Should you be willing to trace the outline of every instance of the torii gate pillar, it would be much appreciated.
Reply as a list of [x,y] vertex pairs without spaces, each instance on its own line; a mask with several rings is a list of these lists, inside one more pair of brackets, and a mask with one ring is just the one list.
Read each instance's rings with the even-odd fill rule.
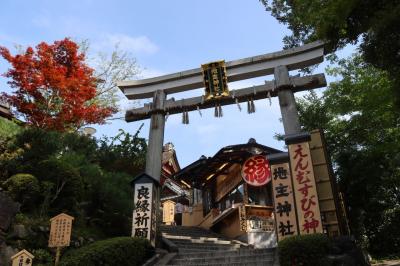
[[290,135],[298,133],[301,133],[301,129],[294,94],[292,88],[293,85],[291,84],[288,70],[286,66],[277,66],[274,70],[275,84],[278,89],[278,94],[279,102],[285,134],[286,135]]
[[146,165],[145,172],[150,176],[160,182],[162,163],[162,152],[164,137],[165,119],[164,102],[165,104],[166,95],[163,90],[158,90],[154,92],[150,125],[149,135],[149,139],[148,148],[146,156]]

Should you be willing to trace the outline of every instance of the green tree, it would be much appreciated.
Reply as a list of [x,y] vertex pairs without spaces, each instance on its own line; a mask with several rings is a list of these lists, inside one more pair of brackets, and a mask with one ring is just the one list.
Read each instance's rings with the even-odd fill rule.
[[360,48],[365,61],[374,65],[374,66],[387,71],[392,79],[396,81],[396,87],[392,87],[398,96],[398,100],[400,100],[400,90],[397,89],[400,82],[400,6],[400,1],[386,0],[327,0],[323,1],[319,0],[260,0],[278,21],[288,26],[292,33],[284,38],[285,47],[291,47],[316,40],[322,40],[327,41],[327,48],[328,52],[334,52],[338,49],[342,48],[348,44],[355,44],[360,43]]
[[28,174],[16,174],[7,179],[2,185],[9,193],[14,200],[22,204],[22,209],[27,210],[36,204],[40,189],[38,180],[32,175]]
[[[4,187],[19,200],[21,196],[20,191],[26,191],[32,181],[20,183],[19,173],[26,173],[36,177],[39,188],[34,190],[39,194],[36,201],[23,200],[33,205],[28,214],[36,214],[40,217],[52,216],[62,211],[75,215],[78,223],[99,229],[104,235],[115,236],[128,234],[131,225],[129,221],[132,213],[132,192],[129,182],[144,169],[146,147],[146,141],[138,136],[139,130],[133,135],[122,131],[116,136],[110,139],[106,138],[98,140],[72,132],[47,131],[36,128],[27,128],[16,135],[6,146],[3,154],[0,158],[0,184],[7,180]],[[10,178],[13,174],[16,177]]]
[[387,72],[378,69],[364,62],[359,54],[351,58],[338,61],[338,65],[327,70],[328,74],[342,78],[338,81],[331,83],[321,98],[314,93],[308,95],[298,101],[301,123],[305,130],[323,128],[327,137],[328,149],[332,157],[340,189],[344,194],[348,209],[352,233],[376,255],[381,256],[399,253],[400,247],[400,227],[396,219],[400,218],[400,114],[395,107],[394,99],[391,93],[392,83]]
[[138,136],[143,125],[143,123],[134,135],[131,134],[120,129],[118,134],[114,137],[110,138],[105,137],[99,141],[99,146],[98,151],[96,154],[100,165],[105,169],[109,171],[117,171],[126,173],[134,176],[144,170],[145,162],[145,157],[147,149],[147,145],[145,139]]
[[141,69],[137,62],[136,58],[130,53],[121,49],[118,43],[114,48],[114,49],[110,54],[103,52],[93,53],[91,48],[89,40],[84,40],[80,42],[80,48],[84,53],[88,55],[87,60],[88,62],[95,70],[94,74],[97,80],[97,91],[96,96],[93,101],[100,106],[107,107],[111,106],[115,109],[119,109],[118,103],[120,99],[121,92],[117,86],[117,82],[134,78],[141,72]]

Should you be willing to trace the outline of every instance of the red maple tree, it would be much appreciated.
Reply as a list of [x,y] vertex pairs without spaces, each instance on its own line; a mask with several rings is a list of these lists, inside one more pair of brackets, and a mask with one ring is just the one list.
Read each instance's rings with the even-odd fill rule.
[[96,101],[96,79],[93,74],[94,70],[85,64],[85,54],[80,52],[77,44],[66,37],[63,41],[56,41],[52,44],[40,43],[34,48],[28,47],[24,53],[13,56],[7,48],[0,46],[0,55],[13,66],[2,76],[12,79],[7,83],[16,90],[13,94],[2,93],[1,97],[15,107],[18,113],[22,114],[28,123],[40,128],[63,131],[77,129],[86,124],[104,123],[105,119],[117,111],[113,108],[99,105]]

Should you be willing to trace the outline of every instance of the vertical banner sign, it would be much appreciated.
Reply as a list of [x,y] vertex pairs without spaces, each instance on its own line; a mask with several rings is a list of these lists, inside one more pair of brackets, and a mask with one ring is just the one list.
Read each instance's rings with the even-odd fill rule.
[[247,222],[246,213],[246,209],[245,205],[241,205],[240,207],[239,205],[239,219],[240,227],[240,231],[246,232],[247,230]]
[[133,216],[132,237],[140,237],[145,238],[151,241],[151,230],[153,225],[152,220],[153,189],[153,183],[144,183],[139,184],[135,184],[134,191],[134,207]]
[[160,214],[156,211],[159,210],[159,200],[157,203],[157,199],[161,199],[160,198],[158,194],[160,190],[158,189],[160,188],[153,187],[152,207],[151,210],[151,224],[150,241],[153,247],[155,247],[156,235],[157,226],[158,214]]
[[298,235],[298,227],[295,208],[293,192],[292,185],[292,179],[290,174],[289,163],[283,163],[279,164],[271,165],[272,179],[272,184],[274,199],[274,208],[278,241],[280,241],[290,236],[294,235]]
[[50,235],[48,245],[50,247],[65,247],[70,245],[71,232],[72,226],[72,222],[75,218],[64,213],[62,213],[50,219],[51,224],[50,229]]
[[174,220],[175,208],[175,202],[171,201],[172,200],[168,200],[162,203],[163,211],[163,218],[162,222],[168,225],[169,225],[173,224]]
[[310,150],[308,142],[289,144],[289,153],[292,173],[293,179],[295,196],[298,218],[300,234],[306,234],[321,233],[323,232],[318,198]]

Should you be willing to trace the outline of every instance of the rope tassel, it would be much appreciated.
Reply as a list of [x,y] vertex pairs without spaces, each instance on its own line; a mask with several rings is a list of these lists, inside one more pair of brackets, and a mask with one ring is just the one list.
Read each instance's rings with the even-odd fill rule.
[[218,106],[218,114],[219,116],[217,117],[222,117],[223,115],[223,113],[222,108],[220,103]]
[[182,113],[182,123],[185,124],[189,124],[189,116],[187,111],[185,109]]
[[197,109],[199,113],[200,117],[202,117],[202,113],[199,106],[197,106]]
[[219,105],[215,104],[215,108],[214,115],[215,117],[219,117],[218,110],[219,112],[218,107],[218,106]]
[[268,91],[267,95],[269,102],[269,103],[271,107],[272,103],[270,91]]
[[248,100],[247,105],[248,109],[248,113],[250,114],[255,112],[255,107],[254,103],[253,98],[252,98]]
[[186,122],[186,124],[189,124],[189,115],[187,110],[185,113],[186,118],[185,116]]
[[236,98],[235,101],[240,112],[242,111],[241,105],[240,104],[238,98]]

